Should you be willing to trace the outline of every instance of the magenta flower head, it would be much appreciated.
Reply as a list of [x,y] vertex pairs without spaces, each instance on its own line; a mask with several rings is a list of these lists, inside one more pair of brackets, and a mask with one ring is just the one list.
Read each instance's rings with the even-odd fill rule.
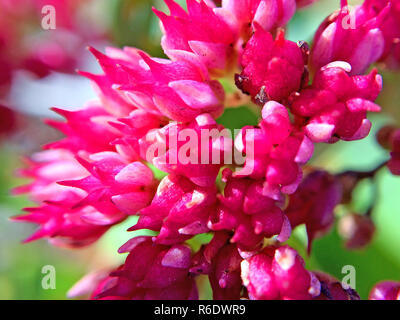
[[[32,179],[34,180],[28,184],[13,189],[13,194],[21,194],[25,193],[29,194],[29,200],[33,201],[39,204],[47,200],[55,201],[59,201],[64,198],[63,191],[72,189],[72,188],[60,185],[56,182],[67,179],[78,179],[83,178],[88,175],[88,171],[80,165],[71,152],[61,149],[56,149],[52,150],[46,150],[33,154],[29,159],[25,159],[26,164],[26,168],[18,170],[18,175],[25,178]],[[84,196],[86,192],[73,189],[75,193],[78,193]]]
[[[214,116],[220,115],[222,111],[224,98],[224,90],[218,81],[210,79],[209,75],[203,64],[195,59],[188,57],[183,57],[178,62],[159,58],[152,58],[143,52],[133,48],[125,48],[124,51],[115,49],[109,49],[106,56],[98,51],[92,50],[99,62],[105,74],[101,75],[84,74],[95,82],[106,104],[112,107],[114,114],[118,111],[117,115],[125,116],[131,111],[137,108],[159,115],[163,115],[177,121],[190,121],[196,116],[203,113],[210,113]],[[122,97],[124,102],[120,103]]]
[[250,299],[265,300],[308,300],[320,295],[321,285],[316,276],[304,268],[304,261],[295,250],[287,246],[277,247],[271,246],[266,248],[260,253],[255,255],[241,263],[242,280],[248,291]]
[[216,190],[215,186],[206,188],[197,186],[185,177],[171,174],[162,179],[158,187],[155,195],[150,205],[140,211],[138,223],[129,230],[148,229],[161,232],[154,239],[155,242],[161,244],[170,244],[183,242],[197,234],[203,233],[209,231],[207,224],[209,216],[214,209],[216,202]]
[[[84,151],[92,153],[107,151],[112,151],[115,149],[111,146],[111,142],[121,136],[119,132],[108,123],[115,119],[111,114],[105,111],[102,106],[93,102],[89,104],[86,108],[76,111],[69,111],[58,108],[52,108],[52,110],[65,118],[67,122],[62,122],[54,120],[47,120],[46,123],[62,132],[66,137],[62,140],[49,144],[44,147],[47,149],[66,149],[76,154],[80,151]],[[91,130],[90,134],[87,134],[87,125],[91,125]],[[98,138],[101,135],[102,139]]]
[[287,218],[274,200],[267,196],[263,195],[263,185],[261,181],[253,181],[250,179],[232,177],[232,172],[228,169],[223,170],[223,178],[226,183],[224,191],[224,196],[219,198],[220,203],[209,223],[211,229],[217,231],[219,230],[234,231],[231,242],[236,243],[241,250],[250,251],[257,249],[261,244],[264,237],[271,237],[277,234],[280,241],[286,241],[290,235],[290,224]]
[[[13,190],[14,194],[26,193],[37,206],[12,219],[36,224],[39,228],[25,242],[43,238],[55,245],[74,248],[92,244],[112,227],[136,215],[128,230],[136,235],[120,248],[119,253],[128,253],[124,264],[96,271],[85,278],[70,291],[70,296],[91,293],[90,299],[198,299],[196,280],[202,290],[209,284],[214,299],[345,300],[360,299],[357,293],[326,273],[307,271],[303,259],[296,250],[288,246],[293,229],[304,223],[308,237],[308,253],[314,239],[326,233],[335,222],[334,209],[341,202],[340,210],[347,210],[355,187],[365,178],[376,184],[375,174],[386,165],[394,175],[400,175],[400,131],[396,125],[382,129],[377,140],[390,152],[391,158],[368,172],[348,171],[334,175],[323,168],[316,170],[310,161],[317,143],[331,143],[363,139],[369,134],[372,124],[367,118],[368,112],[379,112],[380,108],[375,102],[382,89],[382,79],[375,68],[363,75],[371,63],[395,60],[400,37],[398,16],[400,0],[370,0],[350,11],[345,0],[341,0],[341,9],[326,19],[316,33],[312,51],[305,41],[293,42],[286,39],[284,28],[297,10],[317,1],[310,0],[187,0],[187,11],[173,0],[164,0],[169,12],[164,13],[155,9],[163,34],[161,46],[168,58],[153,57],[136,48],[106,48],[104,54],[90,47],[102,70],[102,74],[80,73],[91,80],[99,99],[75,111],[53,108],[64,120],[46,120],[48,124],[65,135],[60,140],[46,145],[43,150],[26,160],[27,165],[18,175],[34,180]],[[365,216],[343,215],[338,224],[350,248],[361,248],[371,240],[375,227],[368,212]],[[0,23],[0,70],[0,86],[9,86],[11,68],[2,49],[13,37],[4,36],[7,24]],[[386,282],[376,285],[370,298],[399,299],[399,283]],[[310,54],[312,71],[308,72]]]
[[400,282],[390,281],[382,281],[374,286],[369,295],[369,300],[400,300]]
[[367,13],[363,6],[358,6],[350,10],[347,4],[347,0],[341,0],[341,9],[329,16],[321,25],[315,35],[313,47],[311,51],[311,64],[314,70],[317,70],[329,63],[336,61],[346,61],[352,66],[351,75],[364,73],[371,64],[379,60],[384,52],[385,44],[384,36],[381,30],[382,23],[387,16],[390,9],[389,6],[372,16]]
[[245,93],[250,95],[254,101],[262,105],[269,100],[282,101],[286,99],[291,93],[299,90],[302,82],[303,73],[305,71],[302,51],[296,43],[285,39],[283,30],[279,31],[275,40],[273,40],[272,35],[256,23],[254,34],[247,43],[242,55],[241,60],[242,72],[236,76],[235,82],[237,87]]
[[84,190],[87,194],[80,204],[91,205],[97,208],[108,208],[111,212],[118,210],[121,214],[132,215],[149,204],[153,196],[155,187],[155,182],[152,171],[140,161],[129,163],[118,154],[114,152],[103,152],[101,153],[91,154],[88,159],[78,158],[82,166],[91,174],[82,179],[62,181],[59,184]]
[[[305,164],[311,158],[314,148],[312,143],[308,137],[291,122],[287,109],[282,105],[274,101],[267,102],[262,111],[262,119],[258,127],[249,131],[248,128],[244,128],[236,138],[235,145],[239,151],[250,150],[254,151],[246,155],[245,165],[242,169],[235,173],[236,176],[247,176],[257,179],[265,179],[263,194],[277,200],[281,199],[282,193],[287,194],[293,193],[296,189],[302,178],[302,174],[301,165]],[[247,148],[248,143],[254,144],[254,148]]]
[[308,236],[308,247],[310,252],[312,242],[315,237],[323,234],[330,229],[334,221],[334,207],[340,203],[342,196],[342,190],[341,185],[337,179],[332,175],[324,171],[315,171],[306,176],[295,193],[289,196],[289,204],[285,211],[291,223],[292,229],[301,224],[305,224]]
[[204,63],[210,72],[216,74],[222,74],[232,68],[234,63],[235,53],[234,47],[237,39],[237,34],[227,22],[220,12],[220,8],[214,8],[210,6],[203,0],[199,1],[195,0],[188,0],[187,5],[188,13],[184,10],[176,3],[172,0],[164,0],[170,11],[169,16],[162,12],[155,9],[153,10],[159,18],[161,22],[164,35],[161,44],[166,54],[173,60],[178,60],[185,56],[190,59],[197,59]]
[[95,290],[100,292],[93,298],[97,299],[123,299],[146,300],[192,300],[198,298],[197,289],[195,282],[188,274],[191,263],[191,249],[181,244],[170,246],[165,246],[154,244],[150,237],[137,237],[130,240],[119,249],[119,253],[129,253],[124,264],[119,268],[110,274],[110,278],[107,279],[105,284],[103,280],[99,285],[102,290]]
[[376,69],[372,70],[369,75],[361,76],[349,76],[351,68],[349,64],[342,62],[334,62],[320,69],[316,74],[312,84],[297,94],[292,95],[292,99],[290,104],[292,113],[303,118],[305,122],[304,128],[307,135],[313,142],[335,142],[339,139],[344,140],[357,140],[366,137],[369,133],[371,126],[370,121],[366,118],[367,112],[376,112],[380,111],[380,107],[374,103],[382,88],[382,77],[378,75]]
[[233,143],[230,131],[224,129],[223,125],[218,125],[210,114],[203,114],[196,117],[195,120],[187,124],[173,122],[158,130],[151,131],[142,141],[142,157],[153,164],[159,169],[165,172],[178,174],[186,177],[196,184],[203,187],[213,186],[219,171],[222,165],[232,163],[232,153]]
[[381,61],[384,61],[388,67],[396,69],[400,68],[400,41],[399,43],[400,35],[400,0],[365,0],[362,6],[364,10],[366,15],[373,17],[379,14],[390,2],[390,11],[385,18],[382,23],[379,29],[382,31],[385,41],[385,47],[384,52],[381,58]]
[[151,132],[163,127],[168,123],[167,119],[162,116],[150,113],[140,109],[136,109],[127,116],[122,118],[115,119],[108,123],[118,131],[120,135],[114,140],[109,143],[114,146],[116,151],[126,159],[129,161],[146,160],[146,156],[143,151],[147,134],[152,135]]
[[80,247],[88,245],[94,242],[107,231],[112,224],[119,221],[114,220],[100,223],[93,223],[90,217],[97,216],[104,216],[92,206],[84,206],[74,207],[78,202],[82,200],[82,197],[73,191],[68,190],[62,193],[57,201],[46,201],[39,207],[25,208],[27,214],[11,218],[15,221],[20,221],[34,223],[39,225],[38,230],[34,232],[31,236],[24,240],[24,244],[42,238],[46,238],[53,245],[64,247]]
[[257,28],[256,25],[260,26],[264,31],[274,31],[276,28],[285,26],[293,16],[296,10],[296,0],[251,0],[247,1],[235,0],[222,0],[222,11],[235,27],[235,28],[246,41],[250,37],[252,32]]

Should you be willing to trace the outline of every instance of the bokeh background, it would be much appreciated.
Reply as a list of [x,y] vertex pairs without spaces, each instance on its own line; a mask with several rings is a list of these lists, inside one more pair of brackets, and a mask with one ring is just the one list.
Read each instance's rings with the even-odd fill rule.
[[[14,173],[21,166],[23,157],[41,149],[41,145],[59,137],[57,133],[43,123],[43,118],[56,117],[48,109],[54,106],[75,109],[81,107],[85,101],[96,96],[88,80],[69,71],[55,69],[39,75],[29,69],[16,67],[12,71],[12,77],[7,90],[0,91],[0,104],[4,104],[16,112],[13,131],[0,136],[0,299],[65,299],[68,289],[84,275],[90,271],[115,267],[126,257],[117,253],[117,249],[134,234],[125,230],[134,223],[134,217],[115,227],[95,244],[85,249],[69,250],[52,247],[43,240],[23,245],[21,241],[34,231],[34,225],[11,223],[7,218],[21,213],[21,208],[32,205],[23,197],[10,196],[10,189],[23,183]],[[385,168],[376,176],[377,190],[368,183],[363,183],[357,188],[354,201],[350,208],[355,212],[365,212],[373,197],[377,197],[377,203],[372,214],[377,228],[376,234],[372,242],[366,249],[353,251],[346,250],[335,225],[326,236],[315,241],[311,255],[307,257],[305,231],[302,227],[296,229],[290,243],[303,255],[309,268],[322,270],[343,279],[342,268],[346,265],[353,265],[356,270],[356,289],[364,299],[375,282],[389,279],[400,280],[400,178],[393,177]],[[159,43],[161,35],[157,20],[150,7],[165,8],[162,1],[140,0],[91,0],[75,9],[80,21],[78,29],[84,32],[82,46],[77,46],[74,50],[76,68],[93,72],[101,72],[84,46],[91,44],[101,51],[106,45],[123,46],[127,45],[139,47],[156,56],[163,56]],[[400,123],[400,75],[382,70],[385,79],[384,90],[379,101],[384,111],[381,115],[371,117],[374,129],[366,140],[355,142],[340,142],[334,145],[318,147],[312,161],[312,165],[324,167],[335,173],[353,169],[368,171],[389,157],[377,144],[374,137],[376,131],[385,124],[393,122]],[[324,18],[339,6],[339,0],[322,0],[313,6],[297,13],[289,25],[287,35],[292,40],[312,40],[312,35]],[[258,122],[256,116],[246,107],[228,109],[219,121],[231,129]],[[70,46],[69,37],[62,29],[43,31],[40,27],[41,17],[33,15],[28,22],[30,29],[26,29],[26,17],[20,17],[14,22],[32,37],[50,31],[66,47]],[[56,268],[56,289],[43,290],[41,284],[43,276],[42,267],[50,264]],[[208,239],[207,237],[198,237],[191,242],[195,248]],[[202,298],[210,298],[210,292],[205,281]],[[35,42],[29,42],[17,50],[30,50]],[[24,52],[12,52],[7,54],[9,59],[19,56]],[[70,33],[77,33],[76,29],[70,29]],[[343,211],[338,207],[338,216]]]

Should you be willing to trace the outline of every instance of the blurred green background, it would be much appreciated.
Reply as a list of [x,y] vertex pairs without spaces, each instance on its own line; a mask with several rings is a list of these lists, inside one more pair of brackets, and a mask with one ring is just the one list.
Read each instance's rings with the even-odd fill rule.
[[[0,142],[0,299],[65,299],[67,290],[78,280],[89,271],[115,267],[124,260],[124,255],[117,254],[117,249],[134,235],[125,231],[135,222],[133,218],[114,228],[97,243],[83,250],[69,250],[50,247],[45,240],[23,245],[19,242],[35,230],[33,225],[12,223],[7,219],[11,216],[20,214],[22,208],[31,204],[22,197],[13,197],[9,195],[9,189],[22,183],[20,179],[15,178],[14,172],[21,164],[21,157],[39,149],[41,144],[47,142],[49,130],[36,119],[31,118],[33,125],[40,138],[30,142],[28,148],[25,140],[32,140],[27,131],[19,133],[18,138]],[[392,177],[384,168],[377,177],[378,189],[378,201],[373,214],[377,229],[373,242],[365,250],[349,251],[344,249],[343,241],[339,237],[335,227],[324,237],[315,241],[311,256],[307,257],[305,250],[306,243],[304,227],[297,228],[290,242],[305,257],[308,267],[330,273],[340,279],[344,276],[341,272],[344,265],[353,265],[356,270],[356,288],[362,298],[366,298],[371,287],[378,281],[387,279],[400,280],[400,178]],[[382,115],[371,117],[373,121],[373,130],[367,139],[357,142],[341,142],[334,145],[318,147],[312,161],[313,165],[323,167],[335,172],[351,169],[370,170],[389,156],[379,148],[374,139],[375,131],[388,122],[400,122],[398,101],[400,101],[398,86],[400,79],[398,75],[385,73],[385,88],[379,102],[385,111]],[[140,47],[155,55],[163,55],[159,45],[160,33],[157,19],[150,9],[152,5],[164,8],[160,1],[152,1],[112,0],[103,5],[101,14],[107,17],[107,22],[114,44],[118,46],[129,45]],[[292,40],[304,40],[311,41],[313,33],[324,18],[339,6],[339,0],[322,0],[314,6],[298,12],[288,27],[288,37]],[[257,119],[246,107],[227,110],[219,121],[231,128],[239,128],[244,125],[256,123]],[[56,270],[56,289],[43,290],[41,284],[43,276],[42,269],[44,265],[53,265]],[[353,210],[362,212],[369,203],[370,193],[360,187],[356,194]],[[209,298],[209,290],[205,290],[201,298]],[[193,240],[195,246],[200,245]]]

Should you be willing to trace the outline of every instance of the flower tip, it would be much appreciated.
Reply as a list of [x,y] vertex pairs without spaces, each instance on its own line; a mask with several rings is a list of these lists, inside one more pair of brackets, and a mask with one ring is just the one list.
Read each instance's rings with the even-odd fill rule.
[[343,61],[336,61],[329,63],[323,67],[322,66],[321,71],[325,71],[326,69],[333,68],[340,68],[344,70],[348,73],[350,73],[352,69],[351,65],[347,62]]

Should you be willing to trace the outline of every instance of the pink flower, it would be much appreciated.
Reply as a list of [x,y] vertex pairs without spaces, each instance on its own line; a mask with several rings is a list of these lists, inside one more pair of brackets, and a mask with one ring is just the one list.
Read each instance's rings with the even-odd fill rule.
[[197,234],[208,232],[207,222],[210,214],[214,209],[216,201],[216,186],[206,188],[197,186],[185,177],[171,174],[161,180],[154,197],[150,205],[140,211],[138,223],[128,230],[148,229],[161,232],[153,239],[156,243],[168,245],[176,243],[180,243],[192,237]]
[[133,215],[149,204],[153,196],[155,186],[155,182],[152,171],[140,161],[129,163],[118,154],[114,152],[103,152],[89,155],[88,159],[78,158],[79,161],[91,175],[79,180],[70,180],[58,182],[62,185],[82,189],[88,194],[79,205],[89,205],[106,210],[115,211],[116,208],[122,213],[126,215]]
[[311,51],[311,64],[315,71],[329,63],[336,61],[343,61],[348,62],[351,66],[351,75],[363,74],[371,64],[379,60],[384,52],[385,42],[384,36],[381,30],[381,26],[389,11],[389,6],[374,15],[367,14],[363,6],[358,6],[350,11],[347,5],[347,0],[341,0],[341,9],[329,16],[321,25],[315,35],[313,47]]
[[246,42],[251,35],[252,31],[257,30],[257,25],[266,31],[274,31],[276,28],[285,26],[293,16],[296,10],[296,0],[251,0],[247,1],[237,0],[222,0],[222,12],[235,28],[241,35]]
[[390,281],[382,281],[374,286],[369,295],[369,300],[400,300],[400,282]]
[[242,288],[243,288],[240,273],[240,264],[243,259],[239,254],[238,247],[234,244],[229,243],[230,236],[229,233],[221,232],[216,232],[209,244],[203,245],[193,258],[192,261],[192,267],[190,271],[195,274],[208,274],[213,293],[213,300],[229,300],[240,299]]
[[308,236],[308,247],[310,252],[313,239],[317,236],[321,235],[328,231],[334,222],[334,207],[340,203],[342,196],[342,192],[341,185],[335,177],[324,171],[314,171],[304,179],[295,193],[289,196],[289,205],[285,211],[291,223],[292,229],[301,224],[305,224]]
[[187,0],[188,13],[172,0],[164,0],[170,11],[170,16],[160,11],[153,9],[161,22],[164,35],[161,42],[163,48],[166,54],[173,60],[180,60],[182,56],[186,56],[191,59],[199,59],[212,73],[219,74],[231,68],[235,57],[234,46],[238,36],[220,14],[220,10],[207,5],[205,1]]
[[95,291],[102,291],[93,298],[98,299],[123,299],[146,300],[192,300],[198,298],[197,290],[195,282],[188,274],[191,262],[191,250],[182,244],[178,244],[170,247],[154,244],[150,237],[137,237],[130,240],[119,249],[119,253],[129,253],[123,266],[110,274],[110,277],[100,283],[100,290]]
[[378,15],[384,10],[386,6],[390,3],[390,11],[382,22],[380,26],[380,30],[382,31],[385,41],[385,47],[384,52],[381,58],[386,63],[388,67],[393,68],[399,68],[400,64],[400,0],[383,0],[385,1],[377,0],[367,0],[363,3],[362,7],[366,15],[373,17]]
[[[332,175],[322,170],[312,170],[303,180],[303,168],[313,155],[314,143],[361,139],[367,136],[371,127],[367,112],[377,112],[381,108],[374,103],[382,88],[382,79],[374,68],[369,75],[360,75],[372,62],[396,58],[397,0],[387,0],[381,5],[374,0],[368,0],[349,14],[346,1],[342,0],[342,9],[323,23],[315,38],[312,64],[316,69],[308,73],[309,46],[303,41],[296,43],[286,40],[283,29],[298,8],[311,4],[316,0],[187,0],[187,12],[173,0],[165,0],[169,14],[153,9],[160,20],[163,33],[162,46],[169,59],[155,58],[136,48],[107,48],[104,54],[90,47],[104,72],[98,75],[80,72],[94,83],[100,101],[88,103],[82,110],[70,111],[54,108],[66,121],[47,121],[66,136],[61,140],[47,145],[45,150],[27,160],[27,168],[20,171],[20,176],[34,179],[29,184],[16,188],[13,193],[26,193],[39,206],[25,209],[26,213],[13,219],[37,224],[39,229],[24,242],[44,238],[56,246],[77,247],[88,245],[99,239],[105,232],[131,215],[138,215],[136,222],[128,231],[150,230],[153,236],[136,236],[119,249],[119,253],[129,253],[124,263],[110,272],[97,272],[85,278],[71,290],[70,295],[90,293],[91,299],[160,299],[198,299],[196,276],[207,275],[215,299],[354,300],[360,298],[353,289],[346,289],[332,276],[306,270],[304,261],[297,251],[284,244],[289,238],[293,227],[305,224],[309,240],[309,251],[314,238],[327,231],[333,224],[335,206],[348,201],[359,177],[372,176],[382,165],[369,173]],[[7,35],[8,12],[0,11],[0,69],[4,69],[0,81],[1,91],[8,87],[12,68],[25,64],[24,68],[43,75],[49,70],[45,62],[58,69],[64,62],[62,44],[45,45],[33,54],[10,60],[6,49],[14,47],[19,33],[11,27]],[[226,88],[228,106],[249,105],[250,99],[232,87],[234,82],[238,88],[262,109],[258,125],[242,127],[233,142],[229,115],[218,119],[224,111]],[[391,127],[380,132],[378,141],[392,152],[388,167],[395,174],[400,174],[400,130]],[[355,219],[345,231],[351,246],[359,246],[371,239],[371,221]],[[398,298],[400,290],[397,282],[377,286],[371,297]],[[6,7],[23,19],[25,8],[19,2]],[[60,12],[60,22],[70,30],[75,30],[74,22]],[[60,0],[51,0],[59,10],[65,11],[67,4]],[[351,24],[353,16],[356,20],[355,30],[345,28],[343,23]],[[355,44],[345,48],[343,42]],[[234,77],[236,67],[242,68]],[[209,234],[212,241],[205,242]]]
[[[113,151],[116,149],[110,144],[120,136],[119,132],[108,123],[116,118],[106,112],[102,106],[95,103],[90,103],[87,108],[76,111],[70,111],[57,108],[53,108],[54,111],[61,115],[68,121],[62,122],[54,120],[47,120],[47,124],[48,124],[57,129],[66,135],[64,139],[47,145],[45,149],[63,149],[68,150],[76,154],[80,151],[85,151],[91,153],[106,151]],[[88,131],[87,126],[90,126],[90,131]]]
[[224,191],[224,196],[219,196],[220,204],[215,212],[210,218],[209,227],[215,231],[221,230],[234,231],[231,242],[237,244],[240,249],[250,251],[258,249],[261,244],[264,237],[271,237],[277,234],[280,241],[286,241],[290,235],[290,224],[287,218],[274,200],[267,196],[263,195],[263,185],[262,181],[254,181],[250,179],[232,177],[232,172],[228,169],[223,170],[223,178],[226,183]]
[[241,275],[244,284],[248,290],[250,299],[259,300],[308,300],[320,295],[321,283],[314,274],[304,268],[304,260],[300,257],[296,251],[288,246],[276,247],[271,246],[265,248],[261,253],[257,254],[242,262],[241,267],[242,271]]
[[147,144],[146,136],[151,134],[156,130],[163,127],[167,124],[167,119],[140,109],[136,109],[127,116],[111,122],[109,124],[120,132],[120,136],[110,143],[114,145],[117,152],[129,161],[146,160],[146,153],[141,149],[146,149],[143,145]]
[[[51,244],[64,247],[79,247],[88,245],[99,239],[109,228],[113,224],[122,220],[122,217],[118,217],[114,216],[112,220],[106,220],[104,215],[91,206],[86,206],[74,207],[78,202],[82,200],[82,197],[70,190],[59,195],[57,201],[46,201],[39,207],[25,209],[28,213],[24,215],[11,218],[15,221],[20,221],[34,223],[40,225],[39,229],[23,242],[26,243],[42,238],[48,239]],[[92,223],[92,217],[99,216],[103,217],[102,223]]]
[[214,119],[208,114],[196,116],[195,120],[187,124],[180,124],[173,122],[158,130],[153,130],[144,138],[139,141],[141,145],[141,154],[143,158],[152,163],[159,169],[165,172],[183,175],[199,186],[206,187],[213,186],[221,166],[225,165],[225,160],[232,164],[232,153],[233,143],[230,131],[224,131],[223,125],[218,125]]
[[363,76],[350,76],[349,73],[351,69],[347,63],[339,62],[334,62],[322,68],[317,72],[311,85],[291,97],[290,109],[294,114],[303,118],[305,131],[308,137],[314,142],[335,142],[340,139],[343,140],[357,140],[366,137],[369,133],[371,127],[371,123],[366,117],[368,111],[372,112],[376,112],[380,111],[380,107],[374,103],[382,88],[382,79],[374,68],[369,75]]
[[305,70],[304,65],[304,60],[302,52],[296,43],[284,39],[284,31],[279,31],[275,41],[270,33],[262,29],[260,26],[256,25],[255,33],[247,43],[241,58],[242,72],[236,76],[235,82],[237,87],[247,94],[251,95],[252,99],[259,104],[263,104],[270,100],[283,101],[293,92],[299,90],[302,83],[303,74]]
[[18,176],[34,180],[30,183],[13,189],[13,194],[29,193],[29,199],[34,202],[41,203],[48,200],[58,202],[65,197],[63,191],[72,189],[83,197],[87,193],[77,189],[59,185],[57,182],[67,179],[79,179],[87,176],[88,172],[85,168],[81,166],[72,153],[66,150],[60,149],[53,149],[49,150],[43,151],[34,154],[31,158],[25,160],[27,168],[18,170]]
[[[191,121],[198,115],[204,113],[210,113],[214,116],[220,115],[222,111],[224,98],[224,91],[220,83],[215,80],[211,80],[207,71],[202,63],[189,57],[183,57],[178,61],[173,61],[157,58],[151,58],[143,52],[133,48],[126,48],[122,50],[109,48],[106,55],[92,49],[105,74],[101,76],[84,73],[96,83],[99,88],[107,109],[110,108],[115,112],[119,110],[119,116],[125,116],[134,109],[138,108],[157,115],[165,116],[178,121]],[[126,102],[119,105],[121,97]]]
[[[313,153],[313,145],[308,137],[300,130],[295,125],[291,123],[287,109],[282,105],[273,101],[266,103],[262,111],[262,119],[258,128],[243,128],[241,132],[236,139],[235,144],[239,151],[250,150],[255,150],[247,154],[244,166],[240,171],[235,172],[235,176],[247,176],[257,179],[265,179],[263,194],[277,200],[281,199],[281,193],[290,194],[295,191],[302,178],[302,172],[301,165],[305,164],[311,157]],[[248,148],[246,144],[253,144],[255,148]]]

